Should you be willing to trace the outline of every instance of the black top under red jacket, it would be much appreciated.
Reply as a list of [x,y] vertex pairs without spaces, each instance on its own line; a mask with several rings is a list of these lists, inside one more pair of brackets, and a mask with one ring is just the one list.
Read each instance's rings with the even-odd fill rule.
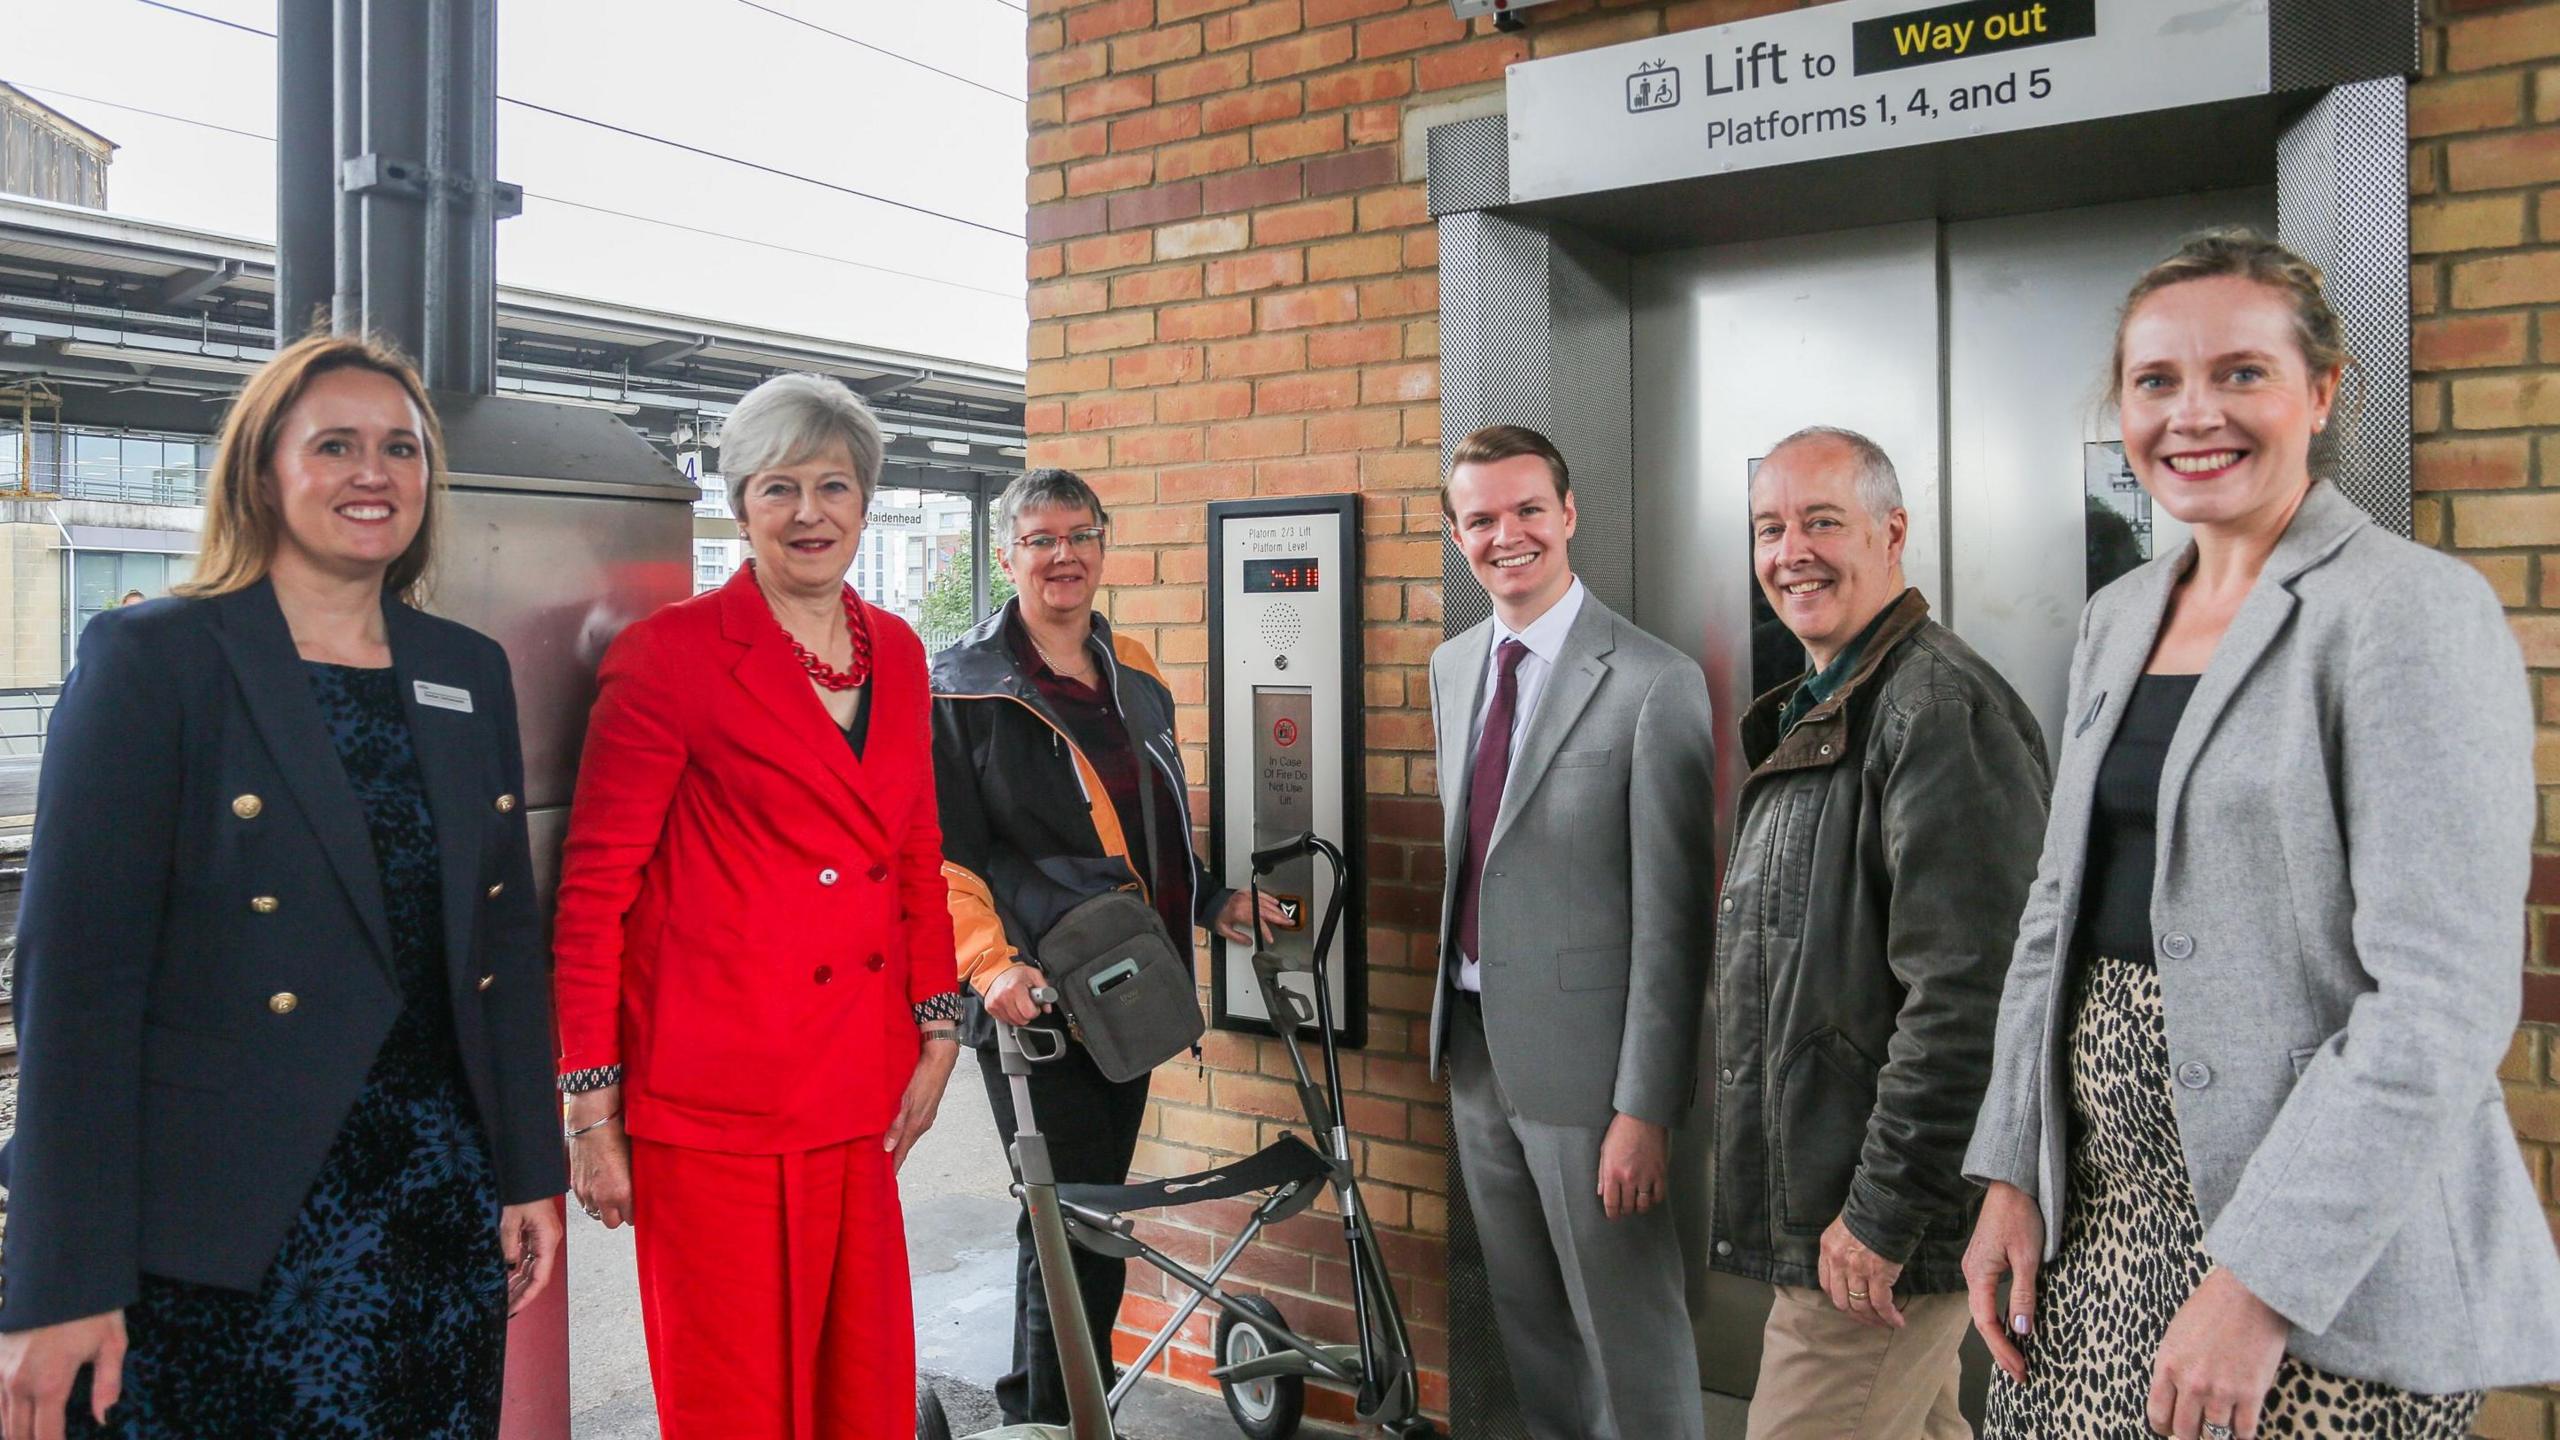
[[1225,904],[1232,890],[1216,884],[1192,848],[1171,695],[1143,644],[1113,634],[1107,620],[1096,614],[1088,644],[1106,691],[1153,765],[1159,874],[1142,878],[1130,855],[1143,848],[1144,828],[1136,812],[1136,749],[1112,757],[1108,740],[1120,724],[1090,692],[1049,672],[1022,637],[1016,601],[1009,602],[932,662],[934,762],[959,973],[969,997],[962,1038],[976,1046],[994,1043],[982,1000],[984,988],[1017,959],[1038,963],[1039,940],[1069,909],[1106,890],[1141,885],[1182,945]]

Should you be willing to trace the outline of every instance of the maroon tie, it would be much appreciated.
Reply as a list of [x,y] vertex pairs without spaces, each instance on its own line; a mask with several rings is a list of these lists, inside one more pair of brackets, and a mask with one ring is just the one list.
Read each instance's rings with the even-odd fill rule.
[[1460,872],[1457,902],[1457,941],[1461,955],[1479,960],[1479,898],[1485,858],[1500,810],[1511,753],[1517,697],[1517,669],[1529,652],[1517,639],[1505,639],[1496,651],[1499,668],[1493,700],[1487,712],[1469,776],[1467,846]]

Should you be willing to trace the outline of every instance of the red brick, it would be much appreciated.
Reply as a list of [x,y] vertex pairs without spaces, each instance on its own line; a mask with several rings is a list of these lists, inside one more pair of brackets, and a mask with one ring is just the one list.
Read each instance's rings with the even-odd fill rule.
[[1146,154],[1114,156],[1082,163],[1069,168],[1067,177],[1068,193],[1074,197],[1145,187],[1153,183],[1154,158]]
[[1390,323],[1320,332],[1309,337],[1309,364],[1319,368],[1359,365],[1398,358],[1402,351],[1402,333],[1397,325]]
[[1034,286],[1029,290],[1027,303],[1030,316],[1036,320],[1069,315],[1088,314],[1104,310],[1109,306],[1108,288],[1102,280],[1095,279],[1059,282]]
[[1200,347],[1193,345],[1174,345],[1114,357],[1112,379],[1114,386],[1130,389],[1183,384],[1199,379],[1203,373],[1203,355]]
[[1299,199],[1302,188],[1302,163],[1292,162],[1211,177],[1202,182],[1202,200],[1205,213],[1216,214],[1240,210],[1257,210]]
[[1250,240],[1250,225],[1243,216],[1231,216],[1198,220],[1164,227],[1157,232],[1156,247],[1159,258],[1185,258],[1244,249]]
[[1305,423],[1295,418],[1257,419],[1229,423],[1214,428],[1210,437],[1210,453],[1213,458],[1229,460],[1289,456],[1304,452]]
[[1403,267],[1409,271],[1436,271],[1438,260],[1438,235],[1436,230],[1414,230],[1403,235]]
[[1068,242],[1064,249],[1067,269],[1073,272],[1119,269],[1146,263],[1151,257],[1151,236],[1144,231],[1087,237]]
[[2510,132],[2449,142],[2444,153],[2449,188],[2459,191],[2508,188],[2560,181],[2560,127]]
[[1350,233],[1353,223],[1352,201],[1345,198],[1265,209],[1253,216],[1255,242],[1260,245],[1293,244]]
[[1065,197],[1064,171],[1053,168],[1029,171],[1025,179],[1025,207],[1036,207],[1049,204]]
[[1109,123],[1110,149],[1123,151],[1149,148],[1195,137],[1201,133],[1201,107],[1197,102],[1170,106],[1161,106]]
[[1353,57],[1353,33],[1349,27],[1338,27],[1264,45],[1254,51],[1254,78],[1259,82],[1280,79],[1338,65]]
[[2502,255],[2458,263],[2451,269],[2451,294],[2454,305],[2465,309],[2560,302],[2560,249],[2547,249],[2519,254]]
[[1028,28],[1028,49],[1032,55],[1043,55],[1051,53],[1062,47],[1064,43],[1063,23],[1053,18],[1033,20]]
[[1151,424],[1154,418],[1152,399],[1146,395],[1102,394],[1083,397],[1069,402],[1067,406],[1067,420],[1071,431],[1084,432]]
[[1149,75],[1114,76],[1068,89],[1065,97],[1065,115],[1070,122],[1124,113],[1144,108],[1154,102],[1153,80]]
[[1660,32],[1661,18],[1657,13],[1638,12],[1568,28],[1542,28],[1534,37],[1534,49],[1537,56],[1562,55],[1653,36]]
[[1295,33],[1301,26],[1300,0],[1267,0],[1257,4],[1209,19],[1204,24],[1204,39],[1210,50],[1221,50]]
[[1207,264],[1205,280],[1207,292],[1213,295],[1232,295],[1301,284],[1305,279],[1305,256],[1297,249],[1259,252],[1214,260]]
[[2529,442],[2523,437],[2500,437],[2430,440],[2414,446],[2414,487],[2421,491],[2496,489],[2521,487],[2528,482],[2530,461]]
[[2410,88],[2408,128],[2413,138],[2499,128],[2516,124],[2523,118],[2524,76],[2512,74],[2491,74],[2462,79],[2434,77]]
[[1108,221],[1111,229],[1120,230],[1150,227],[1193,218],[1201,214],[1201,190],[1197,182],[1161,176],[1162,183],[1142,191],[1118,193],[1109,197]]
[[1343,117],[1337,114],[1280,123],[1259,128],[1253,132],[1254,160],[1266,165],[1339,150],[1343,143]]
[[1124,432],[1112,438],[1112,463],[1117,466],[1157,466],[1166,464],[1196,462],[1204,457],[1206,437],[1196,428]]
[[1256,465],[1254,493],[1265,495],[1282,495],[1348,491],[1357,487],[1357,458],[1352,456],[1326,455],[1297,459],[1264,461]]
[[1108,71],[1108,53],[1106,47],[1097,44],[1043,56],[1031,62],[1028,73],[1030,86],[1033,91],[1051,91],[1101,77]]
[[1432,312],[1439,308],[1435,275],[1368,282],[1360,286],[1360,310],[1363,317],[1374,318]]
[[1402,132],[1401,111],[1395,103],[1389,102],[1355,108],[1349,114],[1347,137],[1352,145],[1368,145],[1396,141]]
[[1140,70],[1196,57],[1202,53],[1202,34],[1198,25],[1178,25],[1116,39],[1111,44],[1111,64],[1115,71]]
[[1318,451],[1368,451],[1397,446],[1402,443],[1400,421],[1395,412],[1383,410],[1359,410],[1318,416],[1311,421],[1310,445]]
[[1322,110],[1374,103],[1406,96],[1412,89],[1411,65],[1404,61],[1363,66],[1312,78],[1307,83],[1306,98],[1309,109]]
[[1258,302],[1258,325],[1265,331],[1275,331],[1346,322],[1360,317],[1359,298],[1353,287],[1345,284],[1307,289],[1264,298]]
[[1251,486],[1251,467],[1244,464],[1218,464],[1163,471],[1158,477],[1159,497],[1167,503],[1194,503],[1209,499],[1232,498],[1249,494]]
[[1196,299],[1202,294],[1202,271],[1198,265],[1164,267],[1116,277],[1111,281],[1111,302],[1116,307],[1151,307],[1169,302]]
[[1248,334],[1252,328],[1252,308],[1250,300],[1231,300],[1165,309],[1159,317],[1160,337],[1167,340],[1191,340],[1224,338]]
[[2413,328],[2413,363],[2418,370],[2431,371],[2523,364],[2528,356],[2528,327],[2523,313],[2448,316],[2419,321]]
[[1159,23],[1168,23],[1197,17],[1235,8],[1246,0],[1159,0]]
[[1153,315],[1148,311],[1114,313],[1069,323],[1066,328],[1067,349],[1073,353],[1129,348],[1150,343],[1153,339]]
[[1165,393],[1158,399],[1158,418],[1165,423],[1187,423],[1239,419],[1251,414],[1253,404],[1252,383],[1245,381],[1217,381],[1188,384]]
[[1369,21],[1358,26],[1358,53],[1363,59],[1401,54],[1432,47],[1451,46],[1468,35],[1468,25],[1444,7],[1436,5],[1395,17]]
[[1381,274],[1398,270],[1403,265],[1402,242],[1397,236],[1370,236],[1311,246],[1307,256],[1308,279],[1320,281]]
[[1212,133],[1245,128],[1297,117],[1303,110],[1301,87],[1297,82],[1285,82],[1217,96],[1203,102],[1203,126]]
[[1071,44],[1077,44],[1148,27],[1156,21],[1154,0],[1103,0],[1069,12],[1065,18],[1066,39]]
[[1026,278],[1033,281],[1055,278],[1064,272],[1064,247],[1057,245],[1031,247],[1026,253]]
[[2560,55],[2560,5],[2546,3],[2521,6],[2506,13],[2456,20],[2445,31],[2444,64],[2453,71],[2473,70]]
[[1101,232],[1110,226],[1108,206],[1102,198],[1093,197],[1033,207],[1028,213],[1027,236],[1029,243],[1038,245]]
[[1379,146],[1307,161],[1306,192],[1310,197],[1373,189],[1394,182],[1398,177],[1398,163],[1395,147]]
[[1108,438],[1101,435],[1054,435],[1033,439],[1027,446],[1026,465],[1033,467],[1052,466],[1076,470],[1092,470],[1108,464]]
[[1527,58],[1528,44],[1517,36],[1492,36],[1451,49],[1421,55],[1417,67],[1418,88],[1428,91],[1489,82],[1502,79],[1508,66]]
[[1423,363],[1380,367],[1363,372],[1361,404],[1391,404],[1435,400],[1438,396],[1438,368],[1436,364]]
[[1397,229],[1426,224],[1431,220],[1425,187],[1410,184],[1396,189],[1363,195],[1358,198],[1358,223],[1361,230]]
[[1109,365],[1106,357],[1094,356],[1075,359],[1031,363],[1026,370],[1026,394],[1030,397],[1069,394],[1100,389],[1109,383]]
[[1064,426],[1064,402],[1049,400],[1026,405],[1025,422],[1026,435],[1036,436],[1061,432]]
[[1261,381],[1256,387],[1256,412],[1266,414],[1299,413],[1347,408],[1358,403],[1359,382],[1357,376],[1348,372],[1334,371],[1278,376]]
[[1229,56],[1217,56],[1169,68],[1156,75],[1156,91],[1159,102],[1168,102],[1218,94],[1245,85],[1250,79],[1249,56],[1238,54]]
[[1312,28],[1389,12],[1406,8],[1411,0],[1305,0],[1305,20]]
[[1106,154],[1110,147],[1110,128],[1104,121],[1032,132],[1026,147],[1027,163],[1034,167],[1052,166]]
[[1208,346],[1209,373],[1224,379],[1286,372],[1303,368],[1305,357],[1304,336],[1282,335],[1241,339]]
[[1672,5],[1664,14],[1664,27],[1667,32],[1735,22],[1797,8],[1802,0],[1688,0]]
[[1252,162],[1249,136],[1238,134],[1217,136],[1168,147],[1157,154],[1159,180],[1173,181],[1238,169]]

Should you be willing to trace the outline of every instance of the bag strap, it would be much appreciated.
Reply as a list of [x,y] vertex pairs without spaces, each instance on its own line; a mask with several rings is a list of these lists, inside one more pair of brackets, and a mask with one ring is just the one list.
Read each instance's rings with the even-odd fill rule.
[[1112,662],[1112,706],[1131,745],[1138,772],[1138,783],[1144,851],[1144,866],[1142,877],[1150,896],[1159,881],[1157,820],[1153,802],[1153,756],[1150,748],[1131,721],[1120,692],[1118,663],[1115,656]]

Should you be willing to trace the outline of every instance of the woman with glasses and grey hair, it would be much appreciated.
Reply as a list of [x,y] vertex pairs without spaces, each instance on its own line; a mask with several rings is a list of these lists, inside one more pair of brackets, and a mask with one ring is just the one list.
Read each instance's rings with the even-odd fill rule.
[[935,796],[924,647],[902,619],[859,598],[845,580],[883,464],[881,430],[863,402],[833,379],[785,374],[750,391],[722,427],[729,502],[753,555],[722,588],[665,608],[620,635],[603,662],[564,853],[553,940],[572,1182],[584,1211],[609,1227],[632,1223],[661,1432],[671,1440],[912,1434],[915,1345],[896,1169],[933,1120],[957,1051],[958,1001]]
[[[1064,914],[1092,896],[1137,883],[1171,936],[1186,950],[1198,924],[1249,944],[1247,894],[1219,887],[1188,843],[1190,824],[1171,693],[1143,644],[1114,630],[1093,608],[1104,567],[1108,517],[1095,491],[1073,472],[1042,468],[1015,480],[999,499],[993,525],[1016,597],[933,661],[934,761],[960,977],[968,983],[963,1037],[982,1051],[981,1071],[1002,1137],[1016,1130],[1011,1093],[992,1054],[995,1020],[1065,1030],[1032,995],[1048,982],[1037,961],[1042,938]],[[1117,1184],[1127,1179],[1148,1095],[1149,1077],[1112,1082],[1072,1037],[1061,1061],[1038,1067],[1029,1084],[1059,1182]],[[1026,1216],[1018,1222],[1017,1298],[1012,1367],[995,1388],[1007,1424],[1069,1422],[1066,1394]],[[1075,1262],[1088,1322],[1105,1353],[1125,1282],[1123,1261],[1078,1250]],[[1277,902],[1265,897],[1265,924],[1281,921]]]

